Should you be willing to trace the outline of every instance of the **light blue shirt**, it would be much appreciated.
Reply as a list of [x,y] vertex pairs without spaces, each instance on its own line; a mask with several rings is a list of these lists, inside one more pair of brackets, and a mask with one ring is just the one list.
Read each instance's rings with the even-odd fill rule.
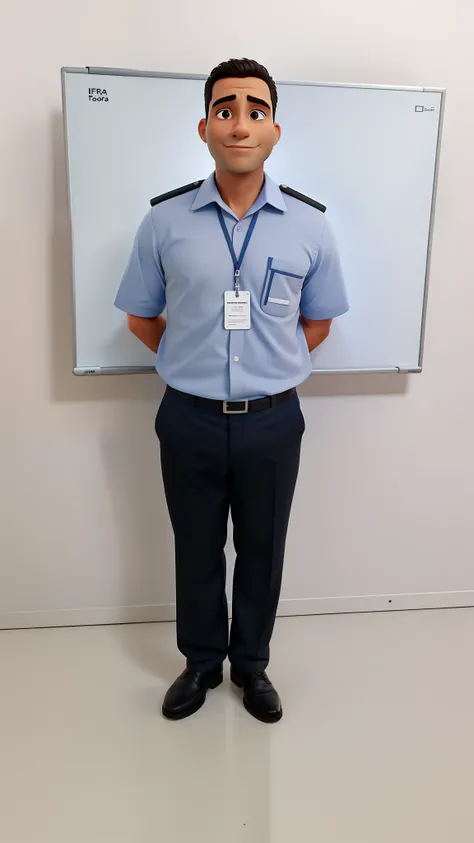
[[[324,320],[339,316],[349,309],[337,248],[325,214],[313,206],[281,192],[267,174],[262,191],[243,219],[239,220],[220,197],[213,172],[200,187],[156,204],[144,218],[137,232],[131,255],[114,304],[126,313],[143,317],[154,317],[166,310],[167,327],[160,344],[156,360],[156,370],[167,384],[181,391],[208,398],[237,401],[276,394],[302,383],[310,375],[312,363],[299,317],[300,313],[310,320]],[[259,214],[241,269],[240,288],[251,293],[251,330],[224,330],[224,292],[234,289],[234,264],[217,215],[216,204],[222,208],[224,219],[238,258],[253,214]]]

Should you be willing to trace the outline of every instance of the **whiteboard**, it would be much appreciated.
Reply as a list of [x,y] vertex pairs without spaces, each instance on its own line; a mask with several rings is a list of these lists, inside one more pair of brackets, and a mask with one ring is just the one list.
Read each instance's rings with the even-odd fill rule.
[[[350,311],[334,321],[330,336],[313,354],[313,372],[421,372],[437,173],[445,92],[441,89],[410,88],[278,82],[279,101],[276,118],[282,127],[282,139],[266,163],[266,171],[278,184],[286,184],[324,204],[338,242],[350,303]],[[137,228],[154,196],[208,176],[215,165],[197,133],[198,120],[204,115],[203,92],[205,77],[151,73],[107,68],[62,68],[62,83],[73,252],[74,317],[74,373],[95,375],[155,371],[155,356],[127,330],[126,317],[113,304]]]

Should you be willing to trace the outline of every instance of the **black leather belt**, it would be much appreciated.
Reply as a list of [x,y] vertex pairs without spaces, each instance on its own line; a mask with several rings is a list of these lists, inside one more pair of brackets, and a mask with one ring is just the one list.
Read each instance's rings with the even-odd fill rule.
[[293,388],[275,395],[259,399],[242,401],[223,401],[198,397],[191,394],[185,393],[168,386],[167,389],[174,395],[192,404],[197,407],[202,407],[214,409],[225,414],[244,414],[268,409],[288,399],[296,393],[296,389]]

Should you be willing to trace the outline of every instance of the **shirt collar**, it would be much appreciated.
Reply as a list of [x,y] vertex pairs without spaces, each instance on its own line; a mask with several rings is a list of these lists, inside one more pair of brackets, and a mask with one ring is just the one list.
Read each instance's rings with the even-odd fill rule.
[[[267,204],[272,206],[280,211],[286,211],[287,207],[282,194],[277,184],[265,173],[265,180],[261,191],[255,202],[245,216],[254,213],[262,208]],[[215,175],[213,172],[203,183],[199,189],[191,206],[191,211],[196,211],[210,204],[215,203],[228,212],[231,211],[223,201],[219,193],[215,180]]]

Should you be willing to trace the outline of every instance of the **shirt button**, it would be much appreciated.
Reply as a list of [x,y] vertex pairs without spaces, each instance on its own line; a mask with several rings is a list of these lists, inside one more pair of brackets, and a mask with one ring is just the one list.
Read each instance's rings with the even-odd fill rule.
[[239,233],[242,229],[242,228],[241,226],[237,226],[237,230]]
[[239,358],[240,359],[238,356],[234,356],[233,359],[234,362],[239,362]]

